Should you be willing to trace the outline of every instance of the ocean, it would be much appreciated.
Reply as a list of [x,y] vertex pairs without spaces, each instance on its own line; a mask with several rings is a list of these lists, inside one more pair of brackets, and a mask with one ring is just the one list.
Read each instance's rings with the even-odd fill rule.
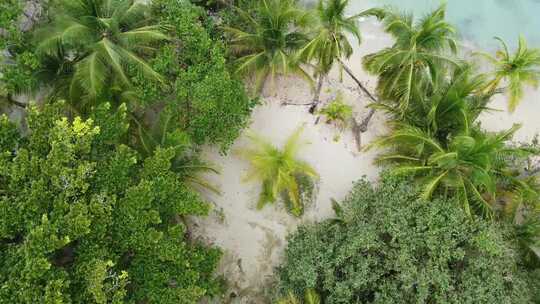
[[[474,43],[477,47],[487,50],[492,50],[499,45],[492,37],[497,36],[501,38],[512,48],[516,46],[519,35],[523,35],[527,40],[530,46],[540,47],[540,0],[447,0],[447,19],[458,28],[460,37],[465,41]],[[435,8],[444,1],[438,0],[350,0],[351,13],[359,12],[370,7],[378,6],[393,5],[403,9],[413,11],[418,17]]]

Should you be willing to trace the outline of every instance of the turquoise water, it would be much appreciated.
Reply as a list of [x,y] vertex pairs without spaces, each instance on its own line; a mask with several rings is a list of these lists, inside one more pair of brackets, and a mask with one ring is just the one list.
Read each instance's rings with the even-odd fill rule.
[[[484,49],[492,49],[498,45],[493,39],[494,35],[502,38],[511,46],[516,46],[519,34],[524,35],[531,46],[540,47],[540,0],[447,0],[448,18],[457,27],[462,38],[472,42]],[[351,0],[351,9],[356,12],[374,6],[394,5],[403,9],[412,10],[416,15],[425,13],[431,9],[435,8],[442,2],[439,0]]]

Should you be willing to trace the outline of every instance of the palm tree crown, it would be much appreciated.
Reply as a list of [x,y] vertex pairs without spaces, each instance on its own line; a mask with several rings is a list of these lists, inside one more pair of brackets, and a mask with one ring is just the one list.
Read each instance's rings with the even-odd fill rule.
[[521,126],[517,125],[506,131],[493,134],[486,133],[476,128],[472,128],[469,132],[454,136],[445,144],[438,141],[429,134],[418,128],[407,125],[400,125],[393,133],[378,140],[372,145],[386,148],[390,148],[390,152],[379,157],[380,162],[391,162],[397,164],[393,172],[400,173],[406,173],[421,177],[419,181],[424,187],[423,197],[428,200],[436,192],[443,194],[454,194],[461,204],[465,212],[471,216],[474,210],[485,216],[491,216],[496,196],[498,179],[507,170],[504,158],[524,151],[508,148],[506,144]]
[[485,53],[480,53],[492,63],[495,68],[494,75],[494,79],[491,83],[489,88],[492,92],[497,89],[501,81],[505,80],[508,86],[507,89],[509,97],[508,107],[510,112],[514,111],[520,102],[524,93],[523,89],[525,85],[531,85],[537,88],[540,80],[540,49],[529,49],[523,36],[520,36],[518,47],[514,54],[510,54],[508,47],[504,41],[496,36],[496,39],[502,44],[502,49],[498,51],[494,57]]
[[262,181],[262,192],[258,204],[258,208],[261,208],[268,203],[274,203],[277,199],[279,195],[282,195],[287,206],[293,215],[299,216],[303,213],[305,196],[309,196],[312,180],[317,177],[316,171],[307,163],[297,158],[296,155],[301,146],[300,137],[303,128],[299,128],[286,142],[283,149],[280,150],[264,139],[253,134],[249,136],[254,145],[251,149],[242,150],[241,155],[251,163],[251,169],[246,177],[246,180],[256,179]]
[[412,14],[403,13],[391,8],[374,8],[361,14],[375,16],[383,21],[386,31],[394,37],[395,41],[393,46],[366,56],[363,62],[365,68],[371,73],[379,76],[378,91],[383,100],[395,102],[402,111],[406,109],[416,94],[427,90],[440,72],[448,67],[449,63],[458,64],[454,59],[446,55],[447,50],[456,53],[455,28],[445,21],[446,6],[443,5],[415,23]]
[[349,58],[353,52],[353,48],[346,34],[350,34],[357,39],[359,44],[362,40],[357,21],[358,15],[346,17],[346,9],[350,0],[319,0],[316,10],[318,18],[318,24],[314,29],[315,35],[301,51],[304,57],[308,60],[316,60],[319,72],[326,75],[332,67],[336,59]]
[[318,81],[312,105],[309,109],[310,113],[314,113],[318,105],[324,78],[331,70],[336,60],[347,59],[353,54],[353,48],[346,34],[351,34],[361,43],[361,37],[357,21],[357,16],[346,17],[346,9],[349,3],[349,0],[319,0],[316,10],[317,19],[317,26],[313,27],[312,39],[299,51],[300,56],[305,62],[316,61],[316,72],[318,75]]
[[[149,9],[147,5],[133,0],[82,0],[78,1],[62,0],[53,12],[52,23],[36,34],[38,54],[47,61],[56,62],[58,66],[58,80],[68,80],[71,98],[79,95],[91,99],[99,97],[107,88],[115,85],[124,89],[129,88],[130,84],[128,69],[133,69],[136,73],[141,73],[152,80],[161,80],[161,76],[150,67],[140,56],[152,50],[151,45],[156,42],[167,39],[166,35],[159,31],[159,26],[150,24],[149,19]],[[66,71],[65,66],[72,67]]]
[[247,12],[238,9],[241,16],[248,24],[247,29],[224,27],[231,36],[230,45],[232,50],[239,56],[238,63],[238,72],[255,76],[255,84],[257,92],[261,90],[266,79],[270,78],[273,82],[278,74],[284,74],[295,73],[307,79],[311,79],[300,66],[296,53],[307,41],[307,35],[301,30],[301,26],[310,21],[308,13],[296,7],[295,2],[290,0],[261,0],[256,7],[254,17]]

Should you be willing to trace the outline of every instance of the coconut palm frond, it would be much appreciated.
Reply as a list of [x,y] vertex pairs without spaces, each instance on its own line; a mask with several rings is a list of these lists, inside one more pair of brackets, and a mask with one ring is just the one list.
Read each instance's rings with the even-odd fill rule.
[[[110,95],[114,93],[113,87],[118,86],[126,90],[130,89],[130,79],[133,75],[129,68],[133,67],[151,81],[158,81],[162,78],[145,60],[143,56],[153,49],[154,45],[168,39],[158,25],[152,24],[149,6],[132,0],[111,0],[107,1],[95,0],[76,1],[60,0],[57,6],[52,7],[52,21],[41,30],[36,31],[34,38],[37,45],[37,53],[42,62],[53,62],[49,59],[55,56],[58,62],[56,68],[48,69],[43,69],[39,72],[52,83],[51,87],[66,87],[67,82],[72,91],[67,97],[72,100],[75,106],[77,100],[85,100],[90,102],[100,96]],[[70,73],[59,73],[67,65],[74,68]],[[114,83],[116,86],[104,86],[105,83]]]
[[268,203],[273,203],[277,199],[279,195],[283,196],[289,210],[294,216],[301,216],[304,210],[305,198],[303,194],[306,190],[303,181],[305,177],[310,184],[317,177],[317,173],[309,164],[297,158],[296,154],[302,145],[300,136],[303,128],[299,128],[289,137],[285,144],[283,149],[279,149],[274,146],[267,140],[259,136],[252,133],[248,135],[252,144],[250,148],[239,150],[240,156],[249,161],[251,166],[245,178],[246,181],[253,180],[260,180],[262,183],[262,189],[257,206],[261,208]]

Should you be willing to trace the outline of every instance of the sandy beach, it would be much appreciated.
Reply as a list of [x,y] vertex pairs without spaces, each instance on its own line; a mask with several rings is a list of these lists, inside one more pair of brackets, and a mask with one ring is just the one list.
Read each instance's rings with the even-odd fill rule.
[[[235,152],[248,144],[244,135],[239,138],[228,155],[220,155],[216,149],[205,149],[204,156],[220,168],[222,174],[209,176],[209,180],[221,188],[222,195],[206,194],[207,198],[216,205],[210,217],[193,220],[193,231],[200,241],[222,247],[224,254],[219,271],[229,282],[231,287],[228,293],[232,298],[223,300],[219,303],[265,303],[265,286],[271,283],[274,268],[279,264],[282,253],[286,245],[286,236],[301,224],[321,220],[332,216],[331,199],[341,200],[346,196],[353,183],[364,176],[375,183],[380,169],[372,163],[377,151],[359,152],[350,129],[342,133],[336,142],[337,128],[322,122],[315,125],[315,116],[309,114],[305,106],[286,106],[282,103],[309,103],[313,95],[308,84],[295,77],[286,77],[277,81],[274,89],[266,88],[261,105],[254,111],[249,129],[269,139],[280,146],[297,127],[304,125],[303,139],[309,143],[300,152],[301,158],[314,166],[320,175],[317,200],[307,208],[306,213],[301,219],[292,218],[279,203],[259,211],[254,206],[259,195],[260,185],[256,183],[244,183],[242,179],[248,168],[248,163],[240,158]],[[519,108],[512,114],[507,113],[505,96],[498,96],[490,106],[502,110],[484,114],[481,119],[484,127],[494,131],[511,127],[515,123],[522,123],[523,127],[516,136],[517,141],[528,141],[540,132],[540,106],[538,90],[529,90]],[[377,80],[363,71],[360,59],[366,54],[374,52],[392,44],[392,39],[372,20],[362,20],[361,25],[363,41],[347,64],[371,91]],[[322,103],[328,102],[339,90],[344,94],[346,102],[354,107],[355,115],[359,120],[367,113],[365,106],[369,101],[357,88],[353,81],[344,73],[341,82],[339,70],[335,69],[323,86]],[[371,123],[368,132],[362,134],[362,146],[369,142],[386,131],[384,115],[377,113]]]

